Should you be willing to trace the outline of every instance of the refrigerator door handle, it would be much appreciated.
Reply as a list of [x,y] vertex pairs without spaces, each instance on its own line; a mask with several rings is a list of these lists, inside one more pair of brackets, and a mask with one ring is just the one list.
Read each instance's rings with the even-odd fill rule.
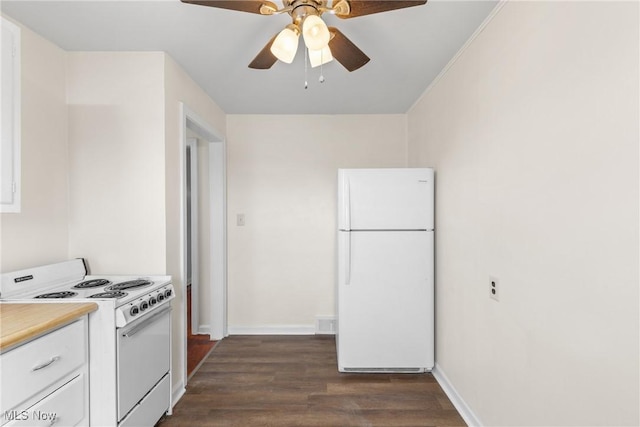
[[351,230],[351,213],[350,190],[350,182],[348,178],[344,180],[345,210],[345,230]]
[[346,244],[345,253],[346,257],[345,264],[345,285],[349,285],[350,284],[351,274],[351,233],[349,232],[346,237]]

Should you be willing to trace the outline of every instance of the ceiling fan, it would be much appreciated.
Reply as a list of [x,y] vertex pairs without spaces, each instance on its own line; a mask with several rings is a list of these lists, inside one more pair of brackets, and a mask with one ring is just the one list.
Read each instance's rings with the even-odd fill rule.
[[252,69],[270,69],[278,59],[288,64],[292,62],[297,51],[299,37],[302,33],[312,67],[321,65],[335,59],[349,71],[355,71],[367,63],[371,59],[335,27],[327,27],[321,17],[322,13],[330,13],[345,19],[426,4],[427,0],[332,0],[330,5],[330,0],[282,0],[282,9],[269,0],[180,0],[184,3],[194,4],[265,15],[271,15],[287,13],[291,16],[292,22],[270,40],[249,65]]

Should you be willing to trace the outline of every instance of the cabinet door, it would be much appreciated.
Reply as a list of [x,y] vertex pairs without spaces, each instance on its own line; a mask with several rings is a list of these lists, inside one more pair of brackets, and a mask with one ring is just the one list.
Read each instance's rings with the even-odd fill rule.
[[2,34],[0,39],[2,44],[1,55],[1,84],[0,89],[1,113],[0,168],[0,212],[20,212],[20,79],[20,29],[15,25],[2,17],[0,19]]

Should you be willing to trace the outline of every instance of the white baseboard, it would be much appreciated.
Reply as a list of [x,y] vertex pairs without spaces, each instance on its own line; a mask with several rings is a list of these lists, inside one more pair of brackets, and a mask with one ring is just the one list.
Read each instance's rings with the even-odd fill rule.
[[258,326],[236,326],[228,325],[228,331],[229,335],[315,335],[315,325],[280,325]]
[[211,332],[211,328],[210,325],[204,324],[200,325],[197,331],[197,334],[206,335],[211,335],[210,330]]
[[483,425],[479,419],[459,394],[446,375],[440,366],[436,363],[432,373],[435,378],[443,390],[468,426],[479,427]]

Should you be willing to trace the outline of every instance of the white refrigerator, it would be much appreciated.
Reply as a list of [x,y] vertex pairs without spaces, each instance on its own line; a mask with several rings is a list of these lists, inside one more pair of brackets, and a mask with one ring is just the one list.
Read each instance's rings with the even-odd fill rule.
[[338,239],[337,320],[336,337],[338,368],[340,372],[423,372],[432,370],[434,362],[434,171],[426,168],[407,168],[403,169],[339,169],[338,174]]

